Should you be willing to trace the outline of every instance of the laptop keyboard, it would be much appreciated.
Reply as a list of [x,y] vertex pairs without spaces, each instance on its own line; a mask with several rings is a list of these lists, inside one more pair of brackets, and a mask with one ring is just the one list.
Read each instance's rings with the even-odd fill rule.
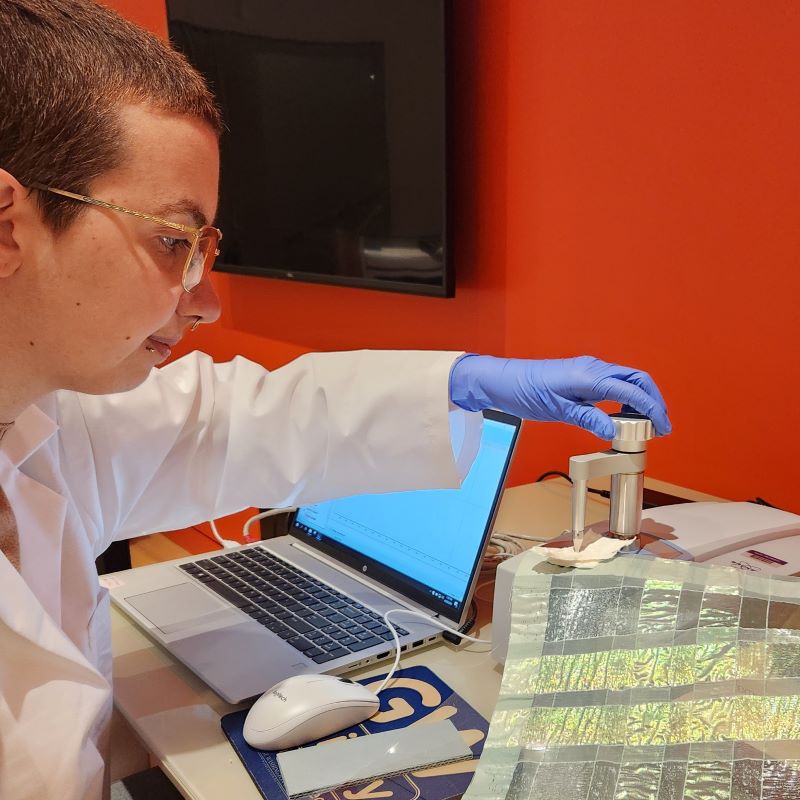
[[[322,663],[369,648],[383,642],[393,642],[393,636],[381,616],[260,547],[183,564],[180,568],[274,633],[315,662]],[[395,625],[400,636],[409,632]]]

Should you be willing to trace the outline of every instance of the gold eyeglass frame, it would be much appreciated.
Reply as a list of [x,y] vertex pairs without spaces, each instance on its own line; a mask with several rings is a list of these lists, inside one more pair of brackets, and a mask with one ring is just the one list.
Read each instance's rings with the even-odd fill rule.
[[183,270],[181,283],[185,292],[192,292],[212,269],[214,260],[220,253],[218,246],[213,249],[213,256],[206,257],[211,263],[204,266],[200,279],[192,287],[187,286],[187,278],[192,259],[203,234],[211,231],[215,232],[217,246],[222,237],[222,231],[212,225],[206,225],[199,228],[171,221],[146,213],[137,211],[105,201],[37,183],[31,183],[29,187],[42,191],[48,192],[91,205],[134,216],[176,230],[189,234],[193,237],[192,242]]

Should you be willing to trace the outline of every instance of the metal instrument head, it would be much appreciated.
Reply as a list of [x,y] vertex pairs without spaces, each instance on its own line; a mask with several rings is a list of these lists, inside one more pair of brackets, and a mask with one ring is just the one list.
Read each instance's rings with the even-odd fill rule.
[[610,447],[617,452],[633,453],[644,452],[647,448],[647,441],[655,437],[653,422],[643,415],[632,412],[621,412],[610,415],[615,428],[615,436]]

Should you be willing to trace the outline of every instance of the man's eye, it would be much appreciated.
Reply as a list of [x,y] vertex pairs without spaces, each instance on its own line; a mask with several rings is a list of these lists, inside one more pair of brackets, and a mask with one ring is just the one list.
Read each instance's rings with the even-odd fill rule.
[[189,249],[191,243],[188,239],[169,237],[171,236],[160,236],[158,240],[164,251],[169,254],[173,254],[179,252],[184,251]]

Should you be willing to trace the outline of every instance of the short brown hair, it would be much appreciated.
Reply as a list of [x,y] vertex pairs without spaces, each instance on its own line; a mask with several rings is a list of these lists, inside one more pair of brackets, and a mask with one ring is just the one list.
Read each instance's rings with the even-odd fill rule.
[[[0,0],[0,167],[13,174],[24,186],[36,182],[89,195],[92,181],[120,164],[122,133],[117,109],[124,104],[147,103],[158,109],[186,114],[206,121],[219,136],[222,126],[219,110],[202,76],[178,53],[165,42],[91,0]],[[85,206],[41,192],[38,198],[44,219],[54,231],[64,230]]]

